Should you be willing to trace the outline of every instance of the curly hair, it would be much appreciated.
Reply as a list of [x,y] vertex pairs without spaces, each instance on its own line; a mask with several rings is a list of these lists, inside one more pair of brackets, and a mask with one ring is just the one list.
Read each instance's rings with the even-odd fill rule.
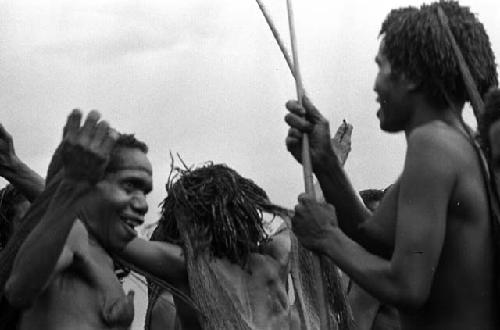
[[[143,142],[139,140],[132,134],[125,134],[121,133],[118,138],[112,150],[109,162],[106,168],[106,172],[111,172],[115,170],[118,166],[120,160],[118,156],[120,150],[127,148],[133,149],[137,149],[145,153],[149,152],[148,151],[148,146]],[[55,151],[49,164],[46,179],[46,183],[50,183],[55,176],[63,167],[62,156],[61,157],[63,143],[61,143]]]
[[[270,202],[265,191],[252,181],[239,175],[237,172],[223,164],[214,164],[210,163],[195,169],[173,169],[166,186],[167,196],[162,203],[162,212],[159,224],[153,235],[151,240],[161,240],[178,244],[183,244],[180,225],[186,230],[189,238],[193,245],[195,255],[205,252],[218,258],[225,258],[245,268],[249,254],[258,251],[260,245],[265,242],[268,238],[263,225],[263,212],[276,215],[287,214],[288,211]],[[179,224],[180,219],[175,219],[175,213],[180,210],[185,216],[185,223]]]
[[498,121],[500,118],[500,89],[492,89],[486,94],[485,99],[484,111],[478,122],[478,128],[481,144],[487,155],[491,156],[491,142],[489,138],[489,131],[494,122]]
[[484,96],[487,91],[498,84],[495,59],[488,36],[483,25],[477,18],[475,14],[471,13],[469,7],[460,6],[458,2],[441,0],[428,5],[424,4],[420,8],[410,7],[395,9],[390,12],[381,26],[380,35],[383,39],[383,52],[389,61],[395,75],[403,74],[408,78],[420,83],[421,91],[427,96],[428,100],[440,108],[448,107],[447,96],[452,101],[462,103],[470,100],[463,81],[451,43],[438,19],[437,8],[441,7],[448,18],[450,28],[470,70],[473,79],[477,85],[480,95]]
[[139,140],[132,134],[125,134],[121,133],[115,144],[111,153],[109,162],[106,169],[106,172],[111,172],[115,170],[119,165],[120,159],[118,156],[119,152],[124,149],[136,149],[146,153],[148,152],[148,146],[143,142]]

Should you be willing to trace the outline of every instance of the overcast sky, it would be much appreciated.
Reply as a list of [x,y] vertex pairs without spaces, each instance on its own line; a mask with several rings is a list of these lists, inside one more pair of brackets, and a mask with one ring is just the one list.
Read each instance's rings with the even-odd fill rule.
[[[96,108],[117,130],[134,133],[149,144],[154,171],[154,190],[149,198],[150,206],[148,222],[158,218],[158,204],[164,196],[164,186],[170,167],[169,152],[179,153],[188,165],[210,161],[226,163],[264,188],[274,202],[292,208],[303,185],[300,168],[287,152],[284,144],[287,128],[283,120],[286,101],[295,97],[295,86],[284,60],[255,2],[251,0],[132,1],[88,0],[82,1],[14,0],[0,2],[0,121],[14,137],[17,153],[31,166],[44,176],[52,152],[59,142],[66,115],[75,107],[87,112]],[[356,188],[383,188],[394,181],[402,168],[405,144],[403,135],[388,135],[378,130],[376,97],[372,89],[376,71],[374,60],[378,45],[377,35],[382,21],[391,8],[418,4],[422,1],[359,1],[295,0],[294,4],[300,65],[306,90],[317,106],[331,122],[332,131],[344,118],[354,125],[352,152],[346,167]],[[500,0],[468,0],[460,3],[470,4],[488,30],[495,55],[500,56]],[[264,0],[285,42],[289,44],[285,0]]]

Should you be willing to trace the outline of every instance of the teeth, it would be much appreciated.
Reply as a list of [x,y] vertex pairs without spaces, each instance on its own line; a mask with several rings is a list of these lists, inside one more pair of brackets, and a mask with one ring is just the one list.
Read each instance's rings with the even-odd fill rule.
[[128,218],[122,217],[122,221],[123,221],[129,226],[132,228],[136,227],[138,225],[135,221]]

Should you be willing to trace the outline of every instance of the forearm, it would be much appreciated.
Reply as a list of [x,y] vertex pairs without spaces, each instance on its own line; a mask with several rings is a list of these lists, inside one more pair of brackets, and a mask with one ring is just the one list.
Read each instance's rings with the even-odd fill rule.
[[365,206],[350,181],[340,163],[333,156],[327,157],[321,162],[323,166],[315,168],[315,173],[327,202],[335,206],[339,227],[351,238],[360,244],[369,251],[388,258],[391,255],[393,247],[393,236],[385,232],[392,227],[379,224],[387,222],[385,221],[371,221],[373,215]]
[[340,229],[336,228],[329,233],[328,237],[321,246],[321,252],[333,260],[352,280],[379,300],[401,308],[413,308],[419,306],[422,302],[422,295],[416,295],[408,284],[411,280],[408,275],[401,271],[397,271],[400,267],[395,266],[393,261],[384,259],[376,255],[370,253],[358,244],[345,235]]
[[359,234],[359,226],[367,220],[371,215],[367,208],[364,206],[357,193],[354,189],[344,170],[334,154],[332,154],[325,157],[321,163],[321,167],[315,167],[315,173],[320,185],[326,201],[335,206],[338,218],[340,228],[347,234],[355,240]]
[[89,184],[63,180],[57,190],[40,222],[28,236],[20,248],[15,259],[10,277],[5,287],[10,301],[18,301],[18,305],[24,305],[30,302],[44,289],[55,269],[77,215],[82,197],[88,192]]
[[12,160],[12,164],[7,168],[3,169],[2,176],[18,189],[31,203],[41,194],[44,189],[45,185],[45,180],[37,173],[33,170],[26,164],[16,157]]
[[183,283],[187,281],[187,270],[182,248],[176,245],[165,242],[149,241],[139,238],[134,238],[122,251],[114,251],[120,257],[144,271],[154,276],[173,284]]

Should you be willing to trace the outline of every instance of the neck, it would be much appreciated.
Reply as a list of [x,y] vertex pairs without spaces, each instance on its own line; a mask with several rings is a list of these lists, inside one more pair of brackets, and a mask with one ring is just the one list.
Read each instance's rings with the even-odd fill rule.
[[411,132],[416,128],[434,121],[440,121],[452,127],[463,130],[461,112],[462,112],[463,104],[453,104],[443,109],[432,105],[421,98],[416,102],[414,104],[413,116],[405,131],[406,140]]

